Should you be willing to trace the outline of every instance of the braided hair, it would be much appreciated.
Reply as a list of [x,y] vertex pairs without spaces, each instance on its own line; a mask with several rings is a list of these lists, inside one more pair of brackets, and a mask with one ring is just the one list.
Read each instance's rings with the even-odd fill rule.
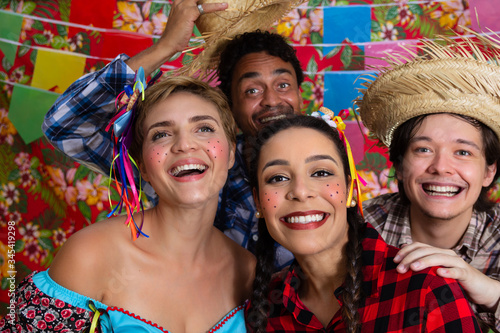
[[[348,242],[344,250],[344,254],[347,260],[347,273],[342,294],[343,302],[341,313],[348,332],[360,332],[361,324],[358,309],[364,300],[362,289],[363,280],[362,269],[362,229],[365,225],[358,211],[358,207],[347,208],[347,220],[349,225],[348,236]],[[272,305],[269,300],[269,287],[274,268],[274,250],[275,242],[269,233],[264,219],[260,218],[258,223],[259,237],[256,247],[257,266],[251,299],[252,308],[247,317],[247,325],[250,330],[257,333],[266,332],[267,321]],[[336,147],[343,163],[344,174],[347,180],[350,174],[347,155],[344,144],[340,138],[338,132],[322,120],[309,116],[298,115],[279,120],[261,130],[245,152],[249,162],[250,178],[253,188],[258,190],[257,167],[262,146],[277,133],[290,128],[306,128],[313,129],[327,136]]]

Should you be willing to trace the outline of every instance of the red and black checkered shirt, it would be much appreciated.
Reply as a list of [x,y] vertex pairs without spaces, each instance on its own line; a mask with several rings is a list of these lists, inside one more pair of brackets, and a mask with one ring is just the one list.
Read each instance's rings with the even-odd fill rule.
[[[436,276],[436,267],[417,272],[398,273],[393,259],[398,249],[385,243],[373,227],[367,224],[363,242],[363,274],[365,299],[363,305],[358,309],[362,324],[362,332],[468,332],[481,332],[472,310],[457,281]],[[296,261],[289,268],[285,269],[273,279],[269,295],[270,311],[267,328],[267,332],[345,332],[346,329],[339,310],[325,329],[315,316],[301,301],[298,295],[301,272]],[[335,295],[342,307],[342,286],[335,291]],[[246,312],[249,325],[251,325],[252,308],[250,304]]]

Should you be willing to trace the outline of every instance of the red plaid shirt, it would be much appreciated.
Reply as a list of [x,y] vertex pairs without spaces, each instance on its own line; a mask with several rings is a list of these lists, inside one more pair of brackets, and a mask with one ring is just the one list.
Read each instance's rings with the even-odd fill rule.
[[[442,278],[436,275],[436,267],[417,272],[410,271],[405,274],[398,274],[393,259],[398,249],[385,243],[371,225],[367,224],[363,246],[363,267],[365,300],[359,311],[362,324],[362,332],[481,332],[477,322],[460,286],[455,280]],[[315,316],[301,301],[298,295],[301,273],[299,265],[295,262],[289,268],[284,270],[273,279],[269,295],[270,311],[267,328],[267,332],[345,332],[345,326],[339,310],[325,329]],[[335,291],[335,295],[342,307],[342,286]],[[251,325],[252,304],[246,310],[248,324]]]

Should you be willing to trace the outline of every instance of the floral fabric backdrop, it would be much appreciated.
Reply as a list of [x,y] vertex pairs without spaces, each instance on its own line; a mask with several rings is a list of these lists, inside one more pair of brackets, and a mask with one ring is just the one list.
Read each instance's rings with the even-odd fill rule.
[[[9,260],[15,259],[16,283],[32,271],[46,269],[65,240],[75,232],[96,221],[105,219],[110,207],[108,196],[108,179],[74,162],[56,150],[44,139],[40,128],[43,117],[59,94],[81,75],[100,69],[120,52],[132,56],[153,43],[162,34],[171,5],[168,1],[41,0],[37,1],[0,0],[0,279],[0,315],[7,313],[10,272]],[[451,35],[464,33],[458,25],[479,29],[476,19],[494,31],[500,30],[496,18],[500,7],[497,0],[408,1],[404,0],[312,0],[289,13],[272,27],[274,31],[287,37],[296,49],[307,77],[301,88],[306,105],[304,112],[308,113],[324,105],[335,111],[352,108],[352,100],[358,95],[356,77],[368,72],[373,60],[362,56],[379,56],[397,49],[397,45],[412,43],[419,37],[431,38],[437,34]],[[365,199],[398,189],[391,176],[386,151],[369,139],[367,131],[355,121],[354,113],[350,112],[348,130],[358,169],[366,182]],[[164,66],[164,70],[178,68],[192,56],[185,53]],[[497,185],[490,194],[499,202],[500,189]],[[114,191],[109,197],[117,198]]]

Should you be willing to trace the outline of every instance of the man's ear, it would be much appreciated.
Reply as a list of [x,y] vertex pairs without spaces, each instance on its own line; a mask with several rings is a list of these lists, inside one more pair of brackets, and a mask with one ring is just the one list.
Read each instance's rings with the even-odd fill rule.
[[395,177],[398,182],[402,182],[403,178],[403,174],[401,170],[401,165],[397,166],[393,165],[394,171],[394,175]]
[[482,186],[485,187],[486,187],[490,186],[494,179],[495,175],[497,171],[497,162],[493,163],[493,164],[486,167],[486,171]]

